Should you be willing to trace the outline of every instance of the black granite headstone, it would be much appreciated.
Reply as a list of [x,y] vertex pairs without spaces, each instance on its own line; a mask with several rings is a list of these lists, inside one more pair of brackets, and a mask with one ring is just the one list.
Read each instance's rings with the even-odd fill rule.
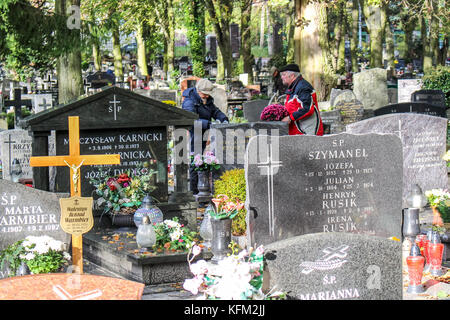
[[248,241],[252,246],[265,244],[303,234],[323,232],[345,232],[401,238],[402,180],[402,163],[391,159],[402,159],[402,149],[401,140],[394,135],[380,135],[376,134],[358,135],[341,134],[322,136],[291,136],[269,137],[259,136],[251,139],[246,152],[246,165],[247,198],[246,205],[247,211]]
[[445,108],[440,107],[421,102],[404,102],[406,103],[401,103],[388,105],[375,110],[373,115],[377,116],[395,113],[415,113],[441,117],[447,118]]
[[420,102],[425,103],[436,106],[446,108],[446,98],[444,92],[440,90],[420,90],[413,92],[411,96],[411,101],[414,102]]

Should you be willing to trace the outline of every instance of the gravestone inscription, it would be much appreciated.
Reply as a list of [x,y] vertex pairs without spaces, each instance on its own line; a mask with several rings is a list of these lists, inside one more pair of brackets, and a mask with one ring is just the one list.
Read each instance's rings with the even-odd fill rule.
[[446,163],[442,158],[446,151],[446,143],[447,119],[427,115],[402,113],[379,116],[348,125],[345,130],[349,133],[359,134],[372,133],[384,133],[397,135],[401,140],[403,148],[403,156],[398,158],[389,155],[390,161],[385,165],[391,165],[396,162],[395,159],[403,159],[403,207],[407,207],[406,198],[415,184],[419,185],[423,191],[429,190],[435,188],[441,188],[446,189],[448,185]]
[[313,136],[259,136],[251,139],[247,148],[245,165],[247,186],[246,208],[249,213],[247,217],[248,243],[255,245],[265,244],[303,234],[323,232],[345,232],[401,238],[401,206],[402,162],[392,163],[391,159],[402,158],[402,148],[400,139],[394,135],[381,135],[377,134],[359,135],[343,133],[323,137]]
[[433,105],[441,107],[446,108],[446,97],[443,91],[441,90],[420,90],[413,92],[411,96],[411,101],[416,102],[422,102]]
[[398,103],[407,102],[412,102],[411,97],[412,93],[421,89],[422,84],[422,80],[420,79],[398,79],[398,97],[397,99]]
[[[110,154],[120,154],[121,165],[113,165],[82,166],[80,175],[85,182],[91,179],[98,179],[105,176],[109,172],[110,175],[117,175],[130,170],[135,174],[140,175],[145,173],[149,168],[159,172],[151,179],[158,188],[151,194],[159,201],[167,201],[167,134],[166,127],[154,127],[152,128],[131,129],[123,130],[119,129],[101,130],[82,130],[80,133],[80,150],[81,154],[97,154],[101,153]],[[68,154],[69,150],[69,143],[67,133],[57,132],[56,137],[56,154]],[[69,190],[69,180],[66,168],[59,167],[56,182],[58,191],[62,191]],[[94,187],[88,183],[84,183],[81,188],[82,196],[91,196]],[[148,162],[148,167],[141,166],[144,162]]]
[[31,167],[29,165],[29,160],[31,155],[32,145],[32,138],[29,136],[27,131],[19,129],[12,130],[8,130],[0,132],[0,141],[1,159],[3,166],[3,179],[12,180],[11,171],[11,165],[16,159],[20,165],[20,171],[19,178],[31,179],[33,175]]
[[279,290],[288,292],[288,296],[294,299],[305,300],[402,300],[402,276],[401,243],[399,242],[379,237],[345,233],[317,233],[290,238],[269,244],[265,248],[266,266],[264,272],[264,279],[268,278],[267,285],[271,288],[275,287]]
[[[70,240],[70,236],[63,231],[60,226],[60,213],[59,198],[69,196],[66,194],[57,194],[39,190],[5,180],[0,178],[0,250],[4,249],[9,245],[28,236],[35,236],[46,235],[58,240],[62,241],[68,244]],[[0,270],[0,277],[6,277],[5,270]]]
[[160,101],[177,101],[177,91],[175,90],[168,90],[152,89],[154,90],[150,90],[149,95],[150,98]]

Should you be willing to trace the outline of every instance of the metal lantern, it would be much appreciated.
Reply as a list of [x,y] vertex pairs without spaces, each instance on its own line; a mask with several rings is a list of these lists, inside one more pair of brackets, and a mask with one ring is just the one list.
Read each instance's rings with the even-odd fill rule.
[[407,203],[410,208],[418,208],[421,210],[426,206],[427,202],[427,198],[423,195],[422,190],[418,184],[415,184],[410,192],[407,197]]
[[415,294],[424,292],[424,288],[422,284],[423,271],[424,265],[424,257],[420,253],[420,249],[415,242],[411,248],[410,256],[408,256],[406,260],[408,268],[409,282],[409,286],[406,292]]
[[151,248],[156,242],[156,234],[154,230],[153,226],[150,222],[150,218],[147,216],[142,217],[142,222],[139,226],[136,235],[136,241],[138,245],[138,247],[142,249],[140,250],[144,250],[147,248]]
[[210,212],[215,210],[215,205],[211,201],[205,210],[203,220],[200,226],[199,231],[200,236],[204,239],[204,243],[203,243],[206,248],[210,248],[211,246],[211,241],[213,237],[211,218]]
[[413,239],[419,234],[420,234],[419,213],[419,208],[407,208],[403,210],[403,236],[406,237]]
[[150,218],[150,222],[151,224],[164,222],[163,221],[163,214],[161,210],[155,204],[154,206],[152,198],[150,195],[146,195],[143,200],[141,205],[139,209],[135,211],[134,218],[134,222],[137,228],[142,222],[142,220],[144,216],[148,216]]

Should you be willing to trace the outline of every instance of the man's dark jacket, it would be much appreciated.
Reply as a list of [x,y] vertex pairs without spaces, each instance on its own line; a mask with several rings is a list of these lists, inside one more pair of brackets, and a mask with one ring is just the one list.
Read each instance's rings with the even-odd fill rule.
[[[228,117],[218,108],[214,105],[214,101],[211,96],[207,99],[206,104],[203,104],[202,100],[198,94],[196,88],[194,87],[185,90],[182,95],[184,99],[182,106],[183,109],[197,114],[199,115],[199,121],[201,121],[202,127],[202,136],[206,130],[210,128],[212,118],[221,122],[225,121],[229,121]],[[191,138],[191,151],[194,152],[194,128],[191,128],[190,132]],[[202,141],[202,151],[203,151],[206,145],[206,141]],[[202,138],[203,137],[199,137],[202,140]]]

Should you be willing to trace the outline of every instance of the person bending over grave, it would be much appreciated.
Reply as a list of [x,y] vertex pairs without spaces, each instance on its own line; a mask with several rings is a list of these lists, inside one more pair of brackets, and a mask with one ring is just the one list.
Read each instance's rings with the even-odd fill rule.
[[[195,128],[191,128],[190,132],[191,142],[191,152],[200,153],[199,146],[195,147],[195,141],[201,141],[201,153],[203,153],[206,147],[206,141],[203,141],[203,134],[210,128],[212,119],[217,120],[223,123],[228,123],[229,119],[220,109],[215,106],[212,94],[214,87],[213,83],[206,79],[199,79],[197,82],[195,87],[185,89],[182,95],[184,99],[182,105],[183,109],[197,114],[199,115],[199,119],[194,126],[198,125],[201,121],[201,132],[202,134],[199,138],[194,136]],[[198,193],[197,183],[198,177],[197,171],[190,167],[190,184],[191,190],[194,194],[194,195]]]
[[301,135],[305,134],[310,135],[317,135],[322,136],[324,131],[317,100],[317,96],[315,91],[311,84],[302,77],[298,64],[289,64],[279,69],[284,85],[288,88],[285,92],[286,96],[285,106],[290,115],[281,120],[289,123],[289,135]]

